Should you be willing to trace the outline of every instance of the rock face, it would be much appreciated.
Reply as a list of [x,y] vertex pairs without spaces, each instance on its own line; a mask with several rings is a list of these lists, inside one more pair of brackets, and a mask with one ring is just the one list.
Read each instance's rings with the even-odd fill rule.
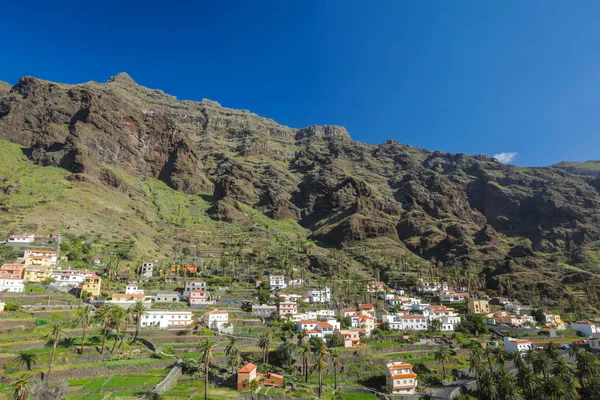
[[[579,172],[561,164],[550,168],[522,168],[501,164],[490,157],[433,152],[404,145],[392,140],[375,146],[353,141],[344,127],[329,125],[293,129],[246,111],[225,108],[213,101],[181,101],[160,91],[139,86],[126,74],[121,73],[102,84],[92,82],[76,85],[58,84],[24,76],[12,89],[0,84],[0,138],[25,146],[29,158],[42,166],[57,166],[71,171],[73,180],[97,179],[114,190],[127,190],[126,185],[111,170],[118,169],[133,175],[160,179],[174,189],[187,193],[207,195],[215,201],[208,213],[212,218],[234,224],[248,224],[248,217],[235,206],[236,202],[244,203],[275,219],[292,218],[310,230],[314,240],[341,248],[356,256],[353,249],[360,245],[379,250],[383,240],[391,253],[409,254],[463,269],[472,266],[487,268],[491,281],[503,275],[535,274],[531,282],[543,281],[541,274],[556,262],[572,263],[586,268],[599,257],[595,252],[600,242],[600,179],[588,172],[585,177],[572,175]],[[551,295],[560,283],[553,285],[544,295]]]

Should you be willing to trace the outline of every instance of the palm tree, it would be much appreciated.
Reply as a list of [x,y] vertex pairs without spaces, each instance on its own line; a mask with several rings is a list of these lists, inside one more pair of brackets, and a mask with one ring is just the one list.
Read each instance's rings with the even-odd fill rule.
[[585,389],[590,382],[600,371],[600,366],[595,363],[595,357],[592,353],[586,352],[579,352],[576,356],[577,366],[576,364],[577,377],[582,388]]
[[131,306],[129,311],[131,316],[135,319],[136,323],[136,327],[134,337],[131,342],[132,343],[136,342],[138,337],[141,324],[141,320],[143,316],[147,314],[144,304],[139,300],[136,304]]
[[114,337],[114,342],[113,346],[110,351],[111,355],[115,349],[117,344],[121,337],[121,330],[127,319],[127,312],[122,308],[117,306],[111,313],[110,324],[111,327],[117,331]]
[[479,398],[493,400],[497,399],[498,385],[495,373],[484,369],[482,369],[478,377],[477,383],[479,395]]
[[237,348],[236,343],[236,339],[234,336],[230,336],[230,341],[226,347],[225,351],[225,355],[228,356],[232,355],[231,354],[236,352]]
[[15,384],[15,388],[13,394],[13,400],[27,400],[29,396],[29,377],[23,375],[17,380]]
[[302,357],[303,361],[303,370],[305,378],[305,383],[308,383],[308,359],[311,353],[311,349],[308,343],[308,341],[301,341],[299,345],[299,353]]
[[498,400],[521,400],[524,398],[520,390],[520,388],[516,380],[511,373],[505,370],[502,364],[502,370],[498,380]]
[[97,310],[94,317],[103,324],[102,331],[102,343],[100,353],[103,354],[105,347],[106,338],[110,327],[111,318],[113,313],[115,309],[113,305],[105,303]]
[[209,371],[211,364],[213,364],[215,360],[214,351],[216,344],[215,342],[209,339],[205,339],[200,345],[201,356],[201,360],[204,366],[205,370],[204,379],[205,377],[205,388],[204,399],[208,400],[208,391],[209,375]]
[[228,362],[231,366],[232,370],[232,374],[236,372],[239,366],[243,361],[242,355],[241,351],[236,348],[234,348],[228,355]]
[[93,308],[90,306],[85,305],[85,306],[79,309],[77,313],[77,323],[82,326],[83,330],[82,337],[80,352],[80,355],[82,355],[84,351],[85,338],[86,334],[86,330],[90,325],[93,314]]
[[20,353],[16,361],[17,365],[22,366],[20,367],[26,366],[29,371],[31,370],[31,366],[36,364],[37,362],[37,358],[35,354],[26,352],[22,352],[24,353]]
[[442,344],[439,349],[435,352],[435,360],[440,362],[442,363],[442,367],[444,378],[446,374],[446,364],[451,358],[452,353],[451,353],[450,349],[445,346]]
[[48,371],[45,380],[47,383],[49,380],[54,360],[56,348],[59,340],[63,333],[64,332],[62,324],[52,324],[51,328],[51,332],[49,335],[52,341],[52,349],[50,357],[50,361]]
[[263,353],[263,362],[268,364],[269,352],[274,342],[272,335],[270,332],[265,332],[260,338],[258,342],[258,346],[262,349]]
[[537,351],[535,352],[529,353],[530,360],[533,370],[536,375],[542,374],[546,380],[550,371],[551,365],[551,359],[543,352]]
[[326,366],[325,361],[325,356],[320,352],[318,352],[316,357],[315,359],[315,363],[311,368],[311,373],[315,371],[317,371],[319,375],[319,384],[318,397],[321,398],[322,394],[322,388],[323,384],[322,373]]
[[533,399],[535,396],[536,382],[536,378],[530,366],[525,363],[522,357],[519,359],[515,359],[515,364],[517,368],[517,374],[516,376],[518,384],[523,391],[527,399]]
[[340,358],[340,352],[338,348],[333,348],[329,350],[330,356],[334,370],[334,389],[337,390],[337,370],[339,366]]

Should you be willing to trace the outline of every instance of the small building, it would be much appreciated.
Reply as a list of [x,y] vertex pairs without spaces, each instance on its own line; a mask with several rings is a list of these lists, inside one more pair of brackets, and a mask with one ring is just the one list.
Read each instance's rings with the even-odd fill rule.
[[66,269],[68,270],[53,270],[51,273],[51,278],[55,280],[55,285],[66,286],[77,286],[85,282],[85,277],[94,275],[94,273],[90,271],[86,271],[72,270]]
[[296,323],[296,330],[301,331],[315,330],[317,325],[318,321],[314,320],[302,320]]
[[249,363],[238,370],[237,377],[237,389],[240,390],[249,389],[249,386],[244,386],[249,384],[253,381],[259,381],[261,385],[266,386],[279,387],[283,385],[284,376],[269,372],[270,373],[262,374],[257,372],[257,366],[251,363]]
[[26,249],[24,253],[24,258],[37,257],[43,257],[50,258],[53,265],[55,265],[57,261],[57,252],[53,250],[48,250],[30,249]]
[[137,284],[128,284],[126,287],[125,294],[144,294],[144,290],[143,289],[139,289]]
[[245,388],[244,385],[245,382],[249,383],[257,379],[257,365],[249,363],[238,370],[237,375],[237,390],[241,390]]
[[4,273],[0,273],[0,292],[20,293],[24,293],[24,280],[13,276],[7,273],[3,272]]
[[334,330],[336,327],[330,323],[325,321],[321,321],[316,324],[315,330],[321,332],[323,337],[329,336],[333,335]]
[[177,293],[158,293],[155,297],[155,302],[159,302],[170,303],[179,301],[179,294]]
[[372,281],[368,283],[367,288],[367,292],[372,293],[376,293],[385,292],[385,286],[383,282],[377,281]]
[[152,262],[144,262],[146,263],[142,263],[142,265],[140,269],[140,276],[148,278],[151,278],[153,275],[154,267],[154,263]]
[[5,310],[6,303],[2,302],[0,302],[0,313],[4,312]]
[[474,314],[485,314],[490,313],[490,309],[489,302],[488,300],[478,299],[469,299],[467,303],[467,308],[469,313]]
[[531,351],[532,347],[532,343],[530,340],[522,339],[517,339],[508,337],[504,337],[503,339],[505,347],[505,351],[509,354],[513,354],[517,352],[524,353]]
[[266,318],[271,316],[273,312],[277,312],[277,306],[268,305],[262,304],[264,305],[252,305],[251,314],[255,316],[264,317]]
[[143,303],[143,305],[148,309],[151,305],[151,300],[147,298],[146,294],[128,294],[116,293],[111,296],[111,300],[107,301],[108,302],[119,306],[125,308],[127,308],[139,302]]
[[327,303],[331,302],[331,292],[330,288],[326,287],[325,289],[321,290],[315,290],[309,291],[308,295],[311,303]]
[[593,322],[585,321],[578,321],[571,323],[571,329],[581,334],[582,336],[587,337],[593,336],[597,333],[600,333],[600,331],[597,326],[592,323]]
[[50,257],[38,256],[32,256],[25,258],[25,265],[28,266],[37,266],[46,268],[50,268],[54,265],[56,260],[54,258],[54,263],[52,258]]
[[229,324],[228,317],[228,312],[221,310],[215,310],[204,313],[204,321],[207,327],[212,330],[218,332],[224,332],[225,326]]
[[412,395],[415,393],[415,389],[418,387],[417,374],[413,372],[413,365],[405,362],[393,362],[386,364],[387,369],[386,378],[386,385],[391,393],[395,395]]
[[297,314],[297,303],[295,302],[289,301],[279,302],[279,312],[280,316],[293,315]]
[[189,297],[189,305],[193,307],[194,306],[204,306],[208,304],[209,294],[209,293],[201,289],[195,289],[190,292]]
[[156,310],[150,310],[152,311],[147,311],[142,315],[140,325],[143,328],[151,327],[166,328],[182,328],[187,326],[192,323],[192,311]]
[[34,234],[30,234],[24,233],[26,234],[18,234],[10,235],[8,239],[7,240],[7,245],[24,245],[32,243],[35,241],[35,236]]
[[334,335],[338,336],[338,337],[346,348],[360,346],[361,343],[360,338],[360,330],[356,329],[351,329],[349,330],[335,330]]
[[562,320],[560,315],[551,313],[543,313],[545,320],[546,325],[560,329],[564,328],[564,323]]
[[286,289],[287,285],[285,281],[285,275],[275,274],[273,274],[269,276],[269,285],[271,290],[279,290]]
[[101,278],[96,275],[90,275],[92,276],[85,277],[84,282],[82,286],[82,291],[85,291],[89,293],[94,296],[99,296],[101,292]]
[[469,298],[469,294],[467,293],[463,293],[457,292],[454,290],[442,290],[439,294],[439,301],[442,302],[461,302],[465,301]]
[[0,269],[0,273],[5,273],[9,275],[11,275],[11,277],[17,278],[24,279],[25,271],[25,265],[23,264],[4,264]]
[[23,280],[27,282],[40,283],[52,278],[52,267],[34,266],[26,266]]
[[185,298],[189,298],[190,292],[198,289],[206,291],[207,287],[206,283],[207,282],[194,280],[190,280],[185,282],[183,293],[183,297]]

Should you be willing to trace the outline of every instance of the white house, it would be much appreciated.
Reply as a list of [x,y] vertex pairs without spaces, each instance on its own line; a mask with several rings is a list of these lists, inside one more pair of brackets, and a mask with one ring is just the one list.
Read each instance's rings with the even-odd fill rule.
[[225,329],[225,327],[228,323],[228,312],[221,310],[215,310],[204,313],[204,322],[208,328],[217,332],[223,332]]
[[86,277],[94,275],[94,272],[89,271],[69,270],[51,270],[51,277],[55,280],[55,284],[62,286],[76,286],[84,283]]
[[510,338],[511,337],[504,337],[505,350],[508,354],[512,354],[516,352],[524,353],[529,352],[532,348],[532,343],[530,340]]
[[126,287],[125,294],[144,294],[144,290],[142,289],[138,289],[138,288],[137,284],[128,284]]
[[269,277],[269,285],[271,290],[281,290],[287,288],[287,285],[285,281],[285,275],[275,274],[271,274]]
[[300,278],[296,279],[294,279],[289,281],[288,284],[289,286],[294,287],[300,286],[304,284],[305,282],[305,280]]
[[184,327],[192,323],[192,312],[188,311],[155,310],[151,310],[142,315],[140,324],[141,328],[148,327],[171,328],[176,327]]
[[293,315],[297,314],[297,303],[295,302],[289,301],[279,302],[279,312],[280,316]]
[[7,274],[0,274],[0,292],[20,293],[24,292],[24,280],[19,278],[12,277]]
[[35,240],[35,236],[34,234],[30,234],[24,233],[26,234],[18,234],[10,235],[7,241],[8,246],[9,245],[17,245],[33,243]]
[[151,304],[151,299],[143,294],[120,294],[116,293],[112,295],[111,300],[107,300],[107,302],[117,305],[124,308],[127,308],[134,305],[139,302],[143,304],[145,308],[150,308]]
[[312,330],[316,329],[316,328],[318,321],[314,320],[302,320],[296,323],[296,329],[299,331],[305,331]]
[[207,286],[205,281],[187,281],[184,286],[183,297],[184,297],[188,298],[191,291],[199,289],[205,291]]
[[465,301],[469,298],[469,294],[467,293],[461,293],[457,292],[454,290],[442,290],[439,294],[439,301],[442,302],[461,302]]
[[586,321],[579,321],[571,323],[571,329],[575,331],[580,333],[581,335],[586,337],[593,336],[597,333],[600,333],[600,330],[593,323]]
[[53,250],[46,250],[30,249],[26,249],[24,253],[24,257],[25,259],[33,257],[37,257],[50,258],[52,266],[56,265],[57,261],[57,252]]
[[327,287],[323,290],[315,290],[309,291],[308,295],[311,303],[327,303],[331,301],[331,290]]
[[413,365],[403,362],[391,362],[386,365],[387,369],[386,378],[386,385],[391,393],[395,395],[413,395],[418,385],[417,374],[413,372]]
[[140,275],[143,277],[151,278],[153,276],[154,264],[155,263],[149,262],[145,262],[144,264],[143,262],[140,271]]
[[251,313],[255,316],[265,317],[269,317],[273,314],[272,313],[277,311],[277,306],[268,305],[262,304],[264,305],[252,305]]

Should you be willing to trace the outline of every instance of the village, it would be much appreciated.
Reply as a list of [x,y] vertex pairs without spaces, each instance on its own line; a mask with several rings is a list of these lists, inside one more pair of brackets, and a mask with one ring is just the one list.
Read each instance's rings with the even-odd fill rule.
[[[25,356],[32,357],[42,349],[24,347],[16,353],[9,339],[21,335],[34,335],[37,329],[46,332],[47,322],[35,316],[50,311],[52,326],[62,336],[83,330],[82,338],[73,338],[70,346],[59,340],[57,332],[47,368],[40,362],[37,366],[42,382],[52,383],[51,367],[66,366],[75,359],[73,348],[82,356],[86,347],[95,348],[100,357],[110,354],[112,360],[154,358],[164,364],[165,377],[152,376],[147,387],[137,388],[139,393],[152,393],[169,399],[183,381],[187,390],[202,389],[206,398],[234,398],[236,392],[283,394],[293,397],[346,398],[342,393],[358,393],[365,398],[456,398],[481,389],[478,382],[481,378],[473,365],[475,356],[495,354],[494,368],[505,369],[504,362],[514,361],[538,352],[556,351],[573,358],[573,368],[577,368],[579,354],[589,354],[597,374],[600,337],[599,318],[563,320],[560,314],[436,279],[418,278],[412,286],[391,288],[381,281],[369,281],[351,296],[342,282],[335,288],[322,279],[271,272],[252,282],[230,286],[212,280],[195,264],[171,264],[159,270],[160,259],[140,262],[135,277],[111,277],[97,260],[89,269],[72,268],[69,258],[61,255],[61,234],[56,232],[43,237],[25,233],[8,236],[4,246],[18,256],[1,264],[0,270],[0,361],[3,365],[5,378],[0,393],[10,391],[9,379],[22,371],[10,367]],[[60,379],[84,383],[69,385],[64,395],[68,398],[103,398],[102,387],[90,390],[92,379],[63,372]],[[86,342],[86,328],[90,339],[95,328],[98,333],[94,343]],[[27,327],[18,324],[28,320],[27,314],[36,325]],[[179,381],[171,377],[174,370],[184,375]],[[56,346],[63,354],[60,358],[55,356]],[[346,291],[345,302],[337,296]],[[132,340],[124,345],[126,336]]]

